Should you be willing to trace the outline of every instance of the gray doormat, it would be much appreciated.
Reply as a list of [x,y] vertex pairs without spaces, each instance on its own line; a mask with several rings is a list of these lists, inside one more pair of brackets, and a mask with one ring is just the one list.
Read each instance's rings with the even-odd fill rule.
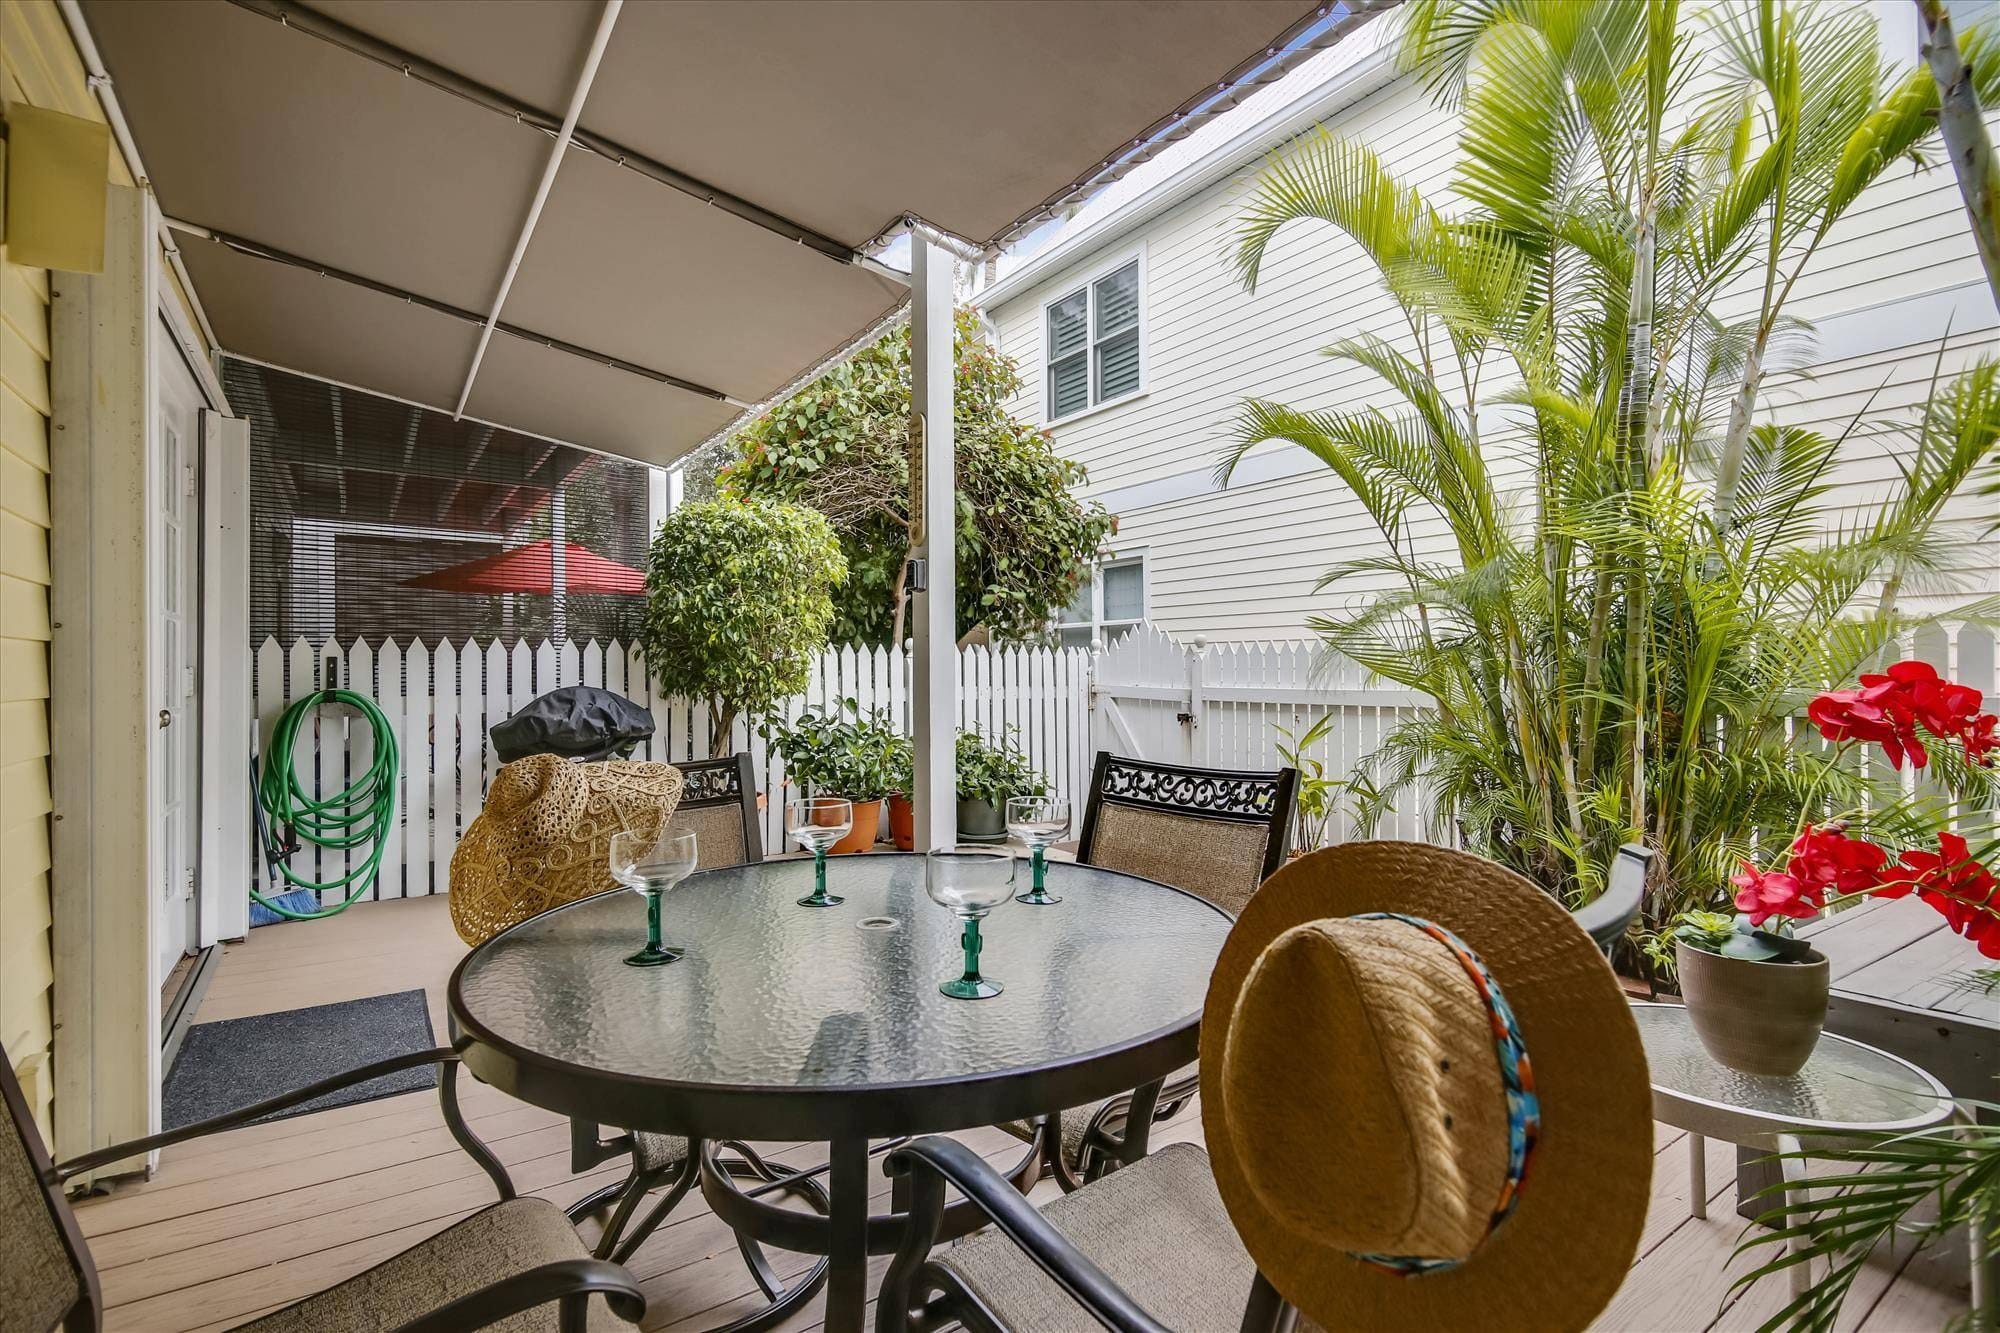
[[[163,1128],[169,1130],[233,1111],[372,1062],[434,1047],[434,1040],[425,991],[412,990],[349,1001],[190,1026],[163,1086]],[[436,1066],[421,1066],[347,1087],[261,1119],[274,1120],[436,1086]]]

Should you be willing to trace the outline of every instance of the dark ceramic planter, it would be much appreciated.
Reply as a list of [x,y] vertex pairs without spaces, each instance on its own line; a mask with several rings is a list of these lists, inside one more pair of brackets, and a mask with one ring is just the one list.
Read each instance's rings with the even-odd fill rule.
[[1827,1015],[1830,970],[1825,956],[1809,948],[1805,961],[1753,961],[1725,957],[1678,942],[1676,948],[1681,992],[1697,1035],[1708,1053],[1727,1067],[1758,1076],[1785,1077],[1798,1073],[1813,1052]]
[[959,838],[966,842],[983,843],[1004,841],[1007,836],[1003,813],[992,801],[959,799],[957,803],[957,825]]

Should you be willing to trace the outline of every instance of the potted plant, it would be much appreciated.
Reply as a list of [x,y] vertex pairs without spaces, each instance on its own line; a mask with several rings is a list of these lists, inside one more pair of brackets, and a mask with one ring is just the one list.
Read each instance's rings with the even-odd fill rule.
[[807,711],[794,721],[768,718],[759,729],[769,745],[784,760],[788,782],[799,787],[804,795],[841,797],[853,803],[853,824],[848,835],[830,849],[834,853],[862,852],[873,846],[880,832],[886,797],[906,781],[908,741],[881,710],[863,714],[856,699],[846,698],[836,709]]
[[1298,772],[1292,845],[1289,857],[1295,859],[1318,849],[1324,844],[1336,794],[1344,784],[1327,776],[1324,762],[1306,752],[1322,741],[1330,730],[1337,714],[1328,711],[1304,732],[1295,734],[1290,728],[1279,726],[1275,728],[1281,738],[1274,746],[1284,762]]
[[646,605],[640,637],[647,667],[661,692],[707,703],[713,723],[712,756],[724,757],[735,749],[734,723],[739,716],[764,711],[806,688],[814,653],[826,643],[835,612],[833,590],[848,579],[835,531],[820,513],[797,506],[728,499],[682,505],[661,523],[648,555]]
[[900,851],[914,851],[914,811],[911,797],[914,765],[912,740],[908,735],[899,736],[900,744],[895,756],[897,775],[896,785],[887,798],[887,812],[892,844]]
[[1006,839],[1005,804],[1010,796],[1045,795],[1049,782],[1013,740],[1011,727],[997,743],[990,743],[976,731],[960,730],[957,739],[957,825],[960,838],[971,842],[997,842]]
[[[1683,912],[1671,934],[1673,960],[1695,1030],[1710,1054],[1731,1067],[1755,1074],[1790,1075],[1809,1058],[1825,1016],[1828,986],[1827,960],[1791,936],[1792,922],[1812,919],[1861,897],[1899,897],[1915,893],[1989,957],[2000,957],[2000,884],[1959,834],[1944,826],[1955,806],[1920,793],[1883,808],[1804,826],[1779,860],[1765,869],[1746,859],[1731,880],[1737,917],[1702,911]],[[1979,711],[1983,695],[1975,689],[1945,681],[1926,663],[1905,660],[1878,674],[1863,675],[1856,689],[1824,692],[1810,701],[1808,716],[1835,745],[1877,744],[1892,767],[1926,768],[1932,757],[1924,738],[1960,752],[1960,772],[1933,775],[1942,787],[1981,792],[2000,738],[2000,718]],[[1852,832],[1851,817],[1907,837],[1910,828],[1929,828],[1936,845],[1905,846],[1897,852]],[[1666,961],[1662,940],[1648,947],[1656,962]]]

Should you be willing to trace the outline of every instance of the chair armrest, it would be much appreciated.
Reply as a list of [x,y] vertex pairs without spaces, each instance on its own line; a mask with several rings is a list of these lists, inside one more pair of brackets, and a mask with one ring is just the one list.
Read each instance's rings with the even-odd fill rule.
[[460,1057],[450,1048],[436,1048],[426,1051],[408,1053],[362,1066],[231,1112],[157,1134],[100,1149],[55,1164],[50,1183],[55,1184],[97,1167],[217,1132],[228,1130],[365,1080],[431,1064],[456,1065]]
[[541,1265],[459,1298],[399,1328],[396,1333],[459,1333],[463,1330],[485,1327],[553,1301],[604,1295],[614,1314],[635,1326],[643,1317],[647,1304],[636,1279],[624,1266],[603,1259],[575,1258]]
[[1167,1333],[1166,1327],[1145,1311],[1065,1237],[996,1170],[968,1147],[950,1138],[929,1135],[891,1153],[886,1160],[888,1174],[911,1176],[910,1222],[883,1286],[878,1312],[878,1328],[891,1329],[893,1317],[906,1317],[917,1271],[935,1243],[943,1208],[944,1185],[949,1183],[1101,1324],[1117,1333]]

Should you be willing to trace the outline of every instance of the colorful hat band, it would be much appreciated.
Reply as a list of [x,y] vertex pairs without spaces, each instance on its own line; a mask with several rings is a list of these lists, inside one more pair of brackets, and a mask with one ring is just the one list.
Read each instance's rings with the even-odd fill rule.
[[[1397,913],[1366,913],[1353,919],[1394,920],[1416,927],[1446,946],[1464,969],[1489,1014],[1507,1107],[1509,1143],[1507,1173],[1485,1233],[1489,1236],[1516,1206],[1538,1136],[1540,1117],[1531,1064],[1513,1014],[1499,986],[1477,954],[1456,935],[1430,920]],[[1460,1260],[1358,1253],[1353,1257],[1408,1277],[1457,1268]]]

